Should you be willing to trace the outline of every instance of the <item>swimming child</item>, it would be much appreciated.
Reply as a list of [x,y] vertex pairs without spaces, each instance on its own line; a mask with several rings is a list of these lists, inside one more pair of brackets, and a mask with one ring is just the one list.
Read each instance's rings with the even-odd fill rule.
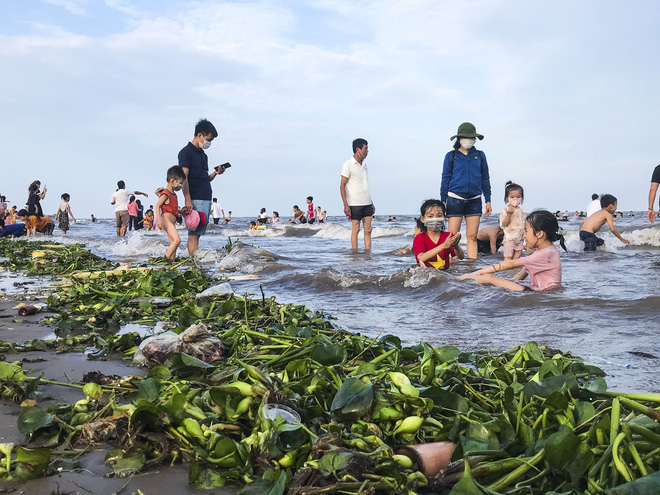
[[62,232],[62,236],[67,235],[66,234],[69,229],[69,214],[75,223],[76,220],[72,213],[69,203],[70,199],[70,196],[67,192],[61,195],[62,200],[63,200],[59,207],[57,215],[58,221],[58,227]]
[[250,221],[249,224],[249,230],[252,231],[256,231],[257,229],[257,223],[254,221]]
[[280,219],[279,214],[277,211],[273,211],[272,216],[270,220],[271,223],[279,223]]
[[[536,210],[528,215],[525,222],[525,240],[527,249],[534,248],[534,253],[528,256],[516,259],[507,260],[459,277],[460,280],[473,279],[481,284],[489,284],[515,291],[523,291],[527,289],[538,291],[560,286],[562,273],[560,255],[553,242],[559,241],[562,248],[566,251],[563,232],[559,229],[557,219],[551,212],[544,210]],[[512,269],[519,267],[524,269],[514,276],[514,280],[523,280],[527,275],[531,275],[531,283],[523,285],[513,281],[502,279],[492,274],[499,271]]]
[[93,215],[95,214],[91,214],[91,221],[93,222],[97,222],[97,218]]
[[174,260],[176,257],[176,252],[180,242],[180,238],[175,225],[178,216],[180,216],[176,191],[181,190],[186,176],[181,166],[173,166],[168,169],[167,174],[167,186],[161,191],[156,206],[156,219],[158,228],[166,231],[170,243],[165,256],[168,260]]
[[464,252],[458,243],[461,237],[461,233],[453,234],[445,232],[446,220],[445,216],[446,212],[445,204],[439,200],[432,199],[424,201],[420,209],[421,232],[415,236],[413,243],[413,250],[417,263],[423,266],[439,269],[448,269],[450,265],[450,260],[455,258],[464,259]]
[[296,220],[299,220],[301,224],[306,224],[307,222],[307,218],[306,220],[305,213],[301,210],[300,210],[298,205],[294,205],[293,208],[294,217],[290,220],[289,221],[290,224],[295,223]]
[[612,215],[616,212],[617,204],[617,198],[609,194],[605,194],[600,197],[601,210],[582,220],[579,227],[579,233],[580,239],[585,243],[584,251],[595,251],[597,246],[604,245],[604,240],[594,234],[607,222],[612,233],[627,246],[630,242],[621,236],[615,227]]
[[505,201],[508,205],[501,211],[499,222],[500,226],[504,232],[503,245],[504,260],[516,259],[520,258],[522,252],[525,233],[525,212],[520,206],[524,199],[524,191],[521,185],[508,181],[505,187]]
[[224,224],[225,224],[229,223],[232,219],[232,212],[230,211],[228,211],[228,215],[226,216],[224,220]]

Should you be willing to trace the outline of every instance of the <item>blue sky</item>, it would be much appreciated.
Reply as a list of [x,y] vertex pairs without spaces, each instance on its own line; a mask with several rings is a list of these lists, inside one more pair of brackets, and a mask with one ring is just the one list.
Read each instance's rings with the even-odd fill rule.
[[0,141],[3,180],[0,190],[15,205],[25,203],[28,183],[37,178],[49,187],[44,210],[55,212],[61,192],[71,193],[74,215],[114,216],[109,200],[118,179],[126,180],[127,187],[151,193],[147,204],[156,202],[151,191],[164,184],[165,169],[176,163],[178,151],[192,138],[195,121],[206,116],[221,134],[208,151],[211,165],[230,161],[234,166],[211,184],[223,207],[240,216],[256,215],[262,206],[286,216],[309,195],[331,215],[342,213],[338,178],[354,137],[365,137],[370,143],[369,165],[373,201],[379,214],[415,213],[424,199],[438,196],[443,156],[451,147],[449,139],[462,121],[472,121],[486,138],[477,145],[486,153],[490,165],[494,210],[502,209],[504,183],[510,179],[525,186],[526,208],[585,209],[592,193],[614,193],[622,210],[645,210],[651,173],[660,160],[656,147],[659,109],[658,10],[656,2],[498,0],[449,2],[435,0],[196,2],[157,0],[30,0],[0,3]]

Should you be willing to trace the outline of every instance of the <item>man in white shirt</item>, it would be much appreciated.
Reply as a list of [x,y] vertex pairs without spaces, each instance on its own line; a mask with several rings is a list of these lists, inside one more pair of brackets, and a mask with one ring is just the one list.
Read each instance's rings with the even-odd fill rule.
[[212,203],[211,211],[211,215],[213,219],[215,225],[218,225],[220,217],[221,215],[224,221],[225,217],[226,219],[224,211],[222,207],[218,202],[217,198],[213,198]]
[[598,194],[593,194],[592,197],[592,201],[588,204],[586,212],[587,217],[589,217],[593,214],[601,210],[602,209],[599,196]]
[[134,195],[140,195],[148,197],[148,194],[138,191],[126,191],[124,181],[120,180],[117,184],[118,188],[111,198],[111,204],[115,206],[116,228],[117,236],[125,236],[129,221],[129,217],[127,205],[131,196]]
[[375,208],[371,199],[370,192],[367,167],[365,162],[368,152],[368,144],[366,140],[359,138],[352,143],[353,156],[343,164],[341,175],[340,192],[344,207],[344,213],[352,220],[351,245],[355,251],[358,247],[358,235],[360,231],[360,222],[362,221],[364,229],[364,236],[365,250],[371,250],[371,226],[372,218],[375,213]]

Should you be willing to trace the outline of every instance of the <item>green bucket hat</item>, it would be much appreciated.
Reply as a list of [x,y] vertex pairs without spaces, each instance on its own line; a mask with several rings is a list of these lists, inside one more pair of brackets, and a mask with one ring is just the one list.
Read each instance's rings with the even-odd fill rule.
[[458,137],[469,138],[478,138],[479,140],[483,140],[484,136],[476,132],[476,127],[472,123],[466,122],[461,124],[458,128],[456,135],[452,136],[449,140],[453,140]]

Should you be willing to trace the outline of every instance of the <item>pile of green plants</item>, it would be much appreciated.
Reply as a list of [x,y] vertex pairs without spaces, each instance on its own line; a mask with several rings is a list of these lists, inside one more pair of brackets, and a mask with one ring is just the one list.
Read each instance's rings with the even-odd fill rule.
[[[112,444],[105,461],[119,477],[165,463],[188,462],[190,481],[203,489],[229,485],[241,486],[239,493],[299,494],[354,493],[547,494],[551,493],[616,494],[660,493],[660,439],[658,394],[608,393],[602,371],[565,352],[549,349],[531,342],[506,351],[462,352],[453,346],[405,345],[395,336],[366,337],[335,329],[325,316],[300,305],[277,303],[274,298],[219,295],[200,301],[193,296],[210,282],[197,270],[150,270],[133,279],[128,273],[75,282],[58,290],[57,310],[71,318],[89,318],[88,308],[100,304],[116,304],[124,318],[168,320],[177,334],[193,323],[203,322],[224,343],[227,359],[209,364],[179,352],[143,377],[84,377],[80,402],[44,409],[36,402],[25,402],[16,426],[39,449],[0,447],[0,478],[41,476],[60,452],[81,452],[88,444]],[[27,343],[23,346],[0,346],[7,353],[36,348],[97,347],[97,352],[118,352],[130,359],[142,339],[136,334],[117,336],[90,335]],[[453,462],[435,477],[424,476],[417,461],[403,454],[398,447],[444,441],[456,443]],[[8,360],[0,364],[3,397],[19,401],[38,400],[39,385],[48,377],[31,377],[21,363]],[[137,306],[141,312],[125,312],[125,292],[129,288],[151,297],[171,298],[171,307],[160,308],[144,299]],[[148,290],[140,282],[154,276]],[[285,411],[273,417],[271,408]]]
[[0,262],[0,266],[10,270],[23,270],[29,275],[52,274],[67,275],[75,271],[93,270],[105,270],[115,268],[117,264],[96,255],[85,249],[84,245],[78,244],[65,246],[61,244],[49,242],[35,242],[0,238],[0,258],[8,258]]

